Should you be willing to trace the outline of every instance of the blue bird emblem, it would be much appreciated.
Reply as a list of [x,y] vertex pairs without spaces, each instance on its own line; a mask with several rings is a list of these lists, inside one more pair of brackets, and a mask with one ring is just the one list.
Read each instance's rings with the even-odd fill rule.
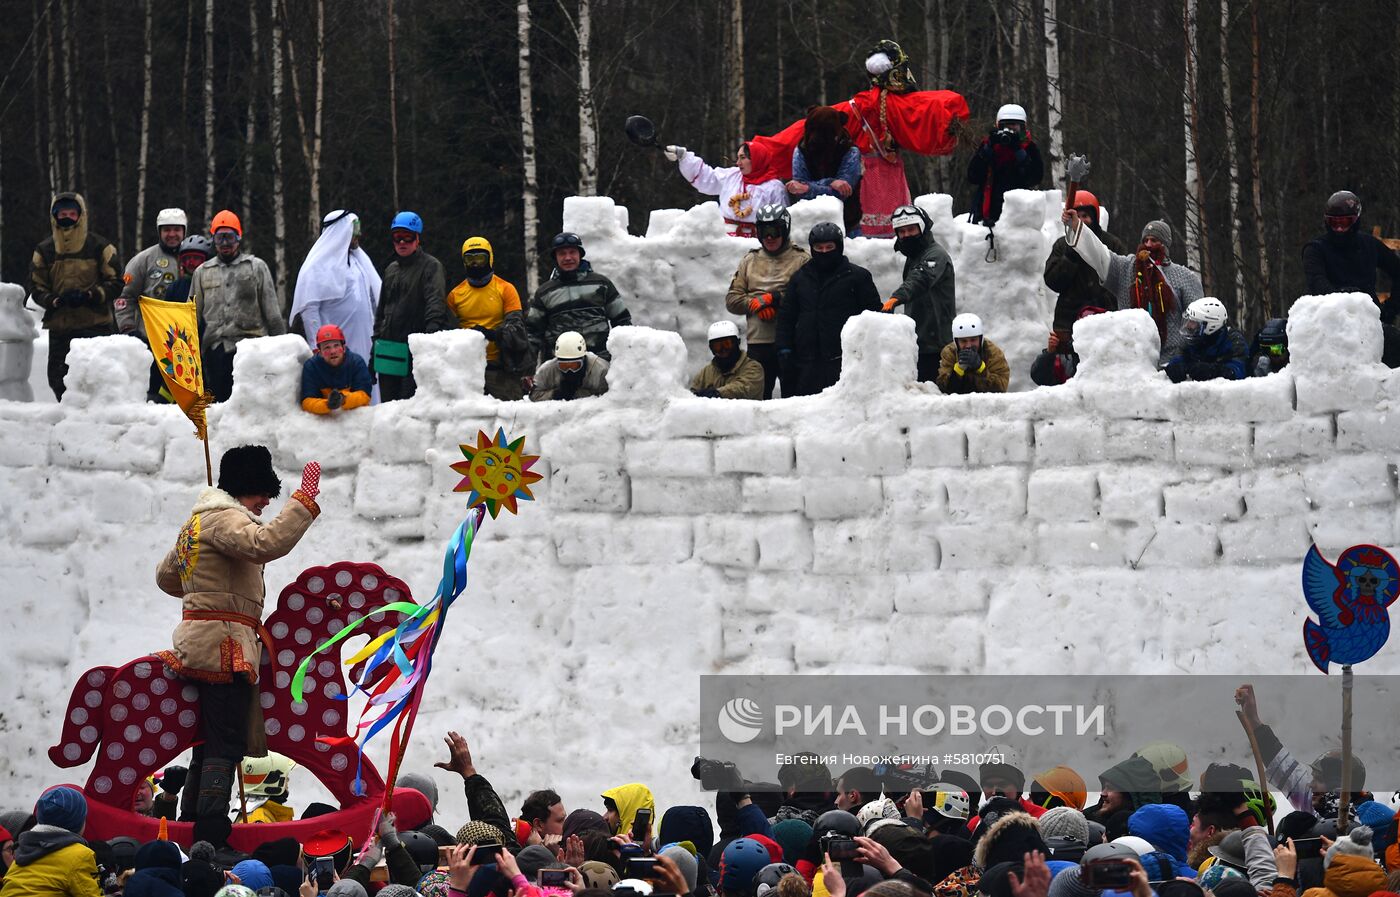
[[1312,546],[1303,561],[1302,586],[1306,601],[1319,620],[1306,619],[1304,623],[1304,642],[1309,657],[1322,672],[1327,673],[1329,663],[1354,664],[1367,660],[1376,654],[1388,638],[1390,625],[1387,608],[1400,596],[1400,570],[1394,557],[1375,545],[1356,545],[1342,552],[1335,565],[1325,560],[1316,547]]

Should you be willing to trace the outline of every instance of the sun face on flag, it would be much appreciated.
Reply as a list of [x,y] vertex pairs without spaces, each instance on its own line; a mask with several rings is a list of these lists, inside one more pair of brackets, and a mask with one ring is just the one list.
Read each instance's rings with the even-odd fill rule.
[[452,469],[464,475],[464,479],[454,488],[454,492],[469,492],[468,507],[475,507],[484,504],[494,520],[503,506],[512,513],[518,513],[517,500],[534,500],[529,486],[543,477],[530,469],[540,456],[524,455],[524,436],[509,443],[503,429],[498,429],[495,441],[483,431],[479,431],[477,445],[464,444],[460,446],[466,460],[452,464]]
[[166,375],[178,385],[193,392],[199,392],[202,381],[199,366],[200,358],[198,348],[194,343],[194,337],[183,328],[173,324],[167,327],[165,339],[161,351],[160,364]]

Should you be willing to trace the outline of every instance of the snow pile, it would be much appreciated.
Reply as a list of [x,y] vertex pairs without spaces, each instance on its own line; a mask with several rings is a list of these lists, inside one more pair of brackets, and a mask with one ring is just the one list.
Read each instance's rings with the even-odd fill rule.
[[[864,313],[845,325],[843,380],[822,395],[769,403],[697,399],[682,389],[692,371],[676,335],[637,327],[612,334],[613,388],[605,398],[555,403],[500,402],[481,395],[481,338],[464,330],[414,340],[420,393],[413,399],[322,417],[299,411],[297,397],[305,341],[285,335],[241,344],[233,400],[209,411],[213,455],[246,441],[269,445],[287,492],[309,459],[323,463],[322,515],[291,555],[266,567],[272,595],[305,567],[345,559],[378,563],[424,598],[436,587],[447,537],[466,512],[451,464],[479,430],[526,437],[543,476],[519,516],[488,520],[472,552],[469,587],[455,609],[411,745],[409,769],[424,770],[442,756],[441,733],[454,728],[470,738],[476,762],[513,807],[526,790],[552,784],[570,807],[598,807],[601,788],[632,780],[652,785],[660,807],[708,801],[690,777],[699,674],[851,672],[1137,673],[1305,671],[1298,563],[1312,541],[1330,558],[1352,544],[1400,545],[1392,467],[1400,437],[1399,381],[1374,363],[1374,338],[1347,328],[1376,326],[1371,312],[1350,295],[1304,299],[1290,322],[1294,367],[1247,383],[1170,384],[1155,368],[1155,332],[1142,312],[1107,313],[1076,324],[1082,374],[1068,385],[1009,395],[944,396],[914,380],[914,331],[905,317]],[[84,769],[54,770],[42,750],[58,738],[65,697],[82,672],[167,646],[180,604],[156,590],[152,576],[204,483],[203,451],[177,407],[139,404],[147,362],[130,338],[79,341],[71,390],[60,405],[0,401],[0,533],[7,547],[7,626],[26,635],[0,654],[0,678],[13,685],[3,727],[16,748],[0,755],[0,790],[17,806],[48,783],[85,780]],[[461,790],[440,775],[444,819],[454,825],[466,818]],[[292,779],[296,807],[325,795],[303,772]],[[703,208],[652,222],[670,229],[705,226]],[[1400,672],[1400,652],[1385,651],[1366,666],[1369,673]],[[601,248],[624,243],[614,209],[597,217],[619,230]],[[644,264],[654,238],[631,237]],[[999,235],[1005,259],[1022,250]]]
[[[682,334],[692,369],[709,359],[704,337],[710,323],[727,317],[742,325],[742,318],[726,312],[723,300],[742,255],[760,247],[757,239],[728,237],[717,203],[709,200],[686,210],[652,211],[645,237],[630,235],[625,228],[626,212],[607,197],[568,197],[564,204],[564,229],[581,235],[593,268],[615,282],[637,323]],[[954,259],[957,309],[981,315],[988,334],[1006,353],[1012,369],[1011,390],[1030,390],[1029,366],[1046,341],[1054,298],[1042,285],[1043,266],[1058,226],[1059,192],[1013,191],[1007,194],[1005,210],[995,229],[995,260],[988,262],[988,228],[952,216],[952,198],[945,194],[920,196],[915,202],[931,216],[933,234]],[[845,240],[845,253],[855,263],[870,270],[882,295],[889,296],[902,282],[904,257],[894,252],[892,240],[857,237]],[[811,228],[822,221],[841,224],[841,205],[835,197],[821,197],[791,205],[792,239],[805,248]]]
[[35,395],[29,385],[29,380],[34,353],[33,344],[38,334],[38,329],[29,313],[24,308],[26,295],[22,287],[12,284],[0,284],[0,398],[21,401],[32,401]]

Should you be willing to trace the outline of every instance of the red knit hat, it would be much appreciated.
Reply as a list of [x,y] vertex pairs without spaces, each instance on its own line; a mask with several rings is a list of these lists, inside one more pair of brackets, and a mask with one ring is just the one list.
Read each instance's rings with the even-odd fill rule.
[[758,834],[751,834],[744,836],[759,843],[768,850],[771,862],[776,863],[783,862],[783,851],[780,845],[775,841],[769,837]]

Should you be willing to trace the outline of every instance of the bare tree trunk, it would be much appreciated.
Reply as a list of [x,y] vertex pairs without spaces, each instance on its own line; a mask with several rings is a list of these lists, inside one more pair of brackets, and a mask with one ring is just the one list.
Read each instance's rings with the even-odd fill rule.
[[[193,57],[195,9],[195,0],[187,0],[187,10],[183,65],[181,71],[180,84],[181,96],[179,128],[184,159],[194,159],[197,153],[190,146],[189,107],[189,86],[192,81],[191,73]],[[193,165],[188,164],[179,166],[182,174],[183,186],[183,195],[188,198],[193,195],[191,179]]]
[[259,77],[262,68],[260,64],[259,24],[256,3],[248,5],[250,40],[248,99],[246,112],[242,188],[242,222],[245,232],[251,228],[250,221],[252,217],[253,199],[254,147],[256,139],[256,123]]
[[1064,139],[1062,121],[1063,108],[1060,82],[1059,45],[1056,0],[1044,0],[1043,14],[1043,29],[1045,45],[1046,84],[1048,92],[1047,115],[1047,126],[1049,133],[1049,150],[1053,183],[1057,185],[1065,183]]
[[39,66],[42,59],[43,48],[40,44],[39,29],[42,17],[38,0],[33,0],[35,41],[34,50],[35,67],[32,96],[34,109],[34,126],[32,130],[34,142],[36,168],[47,180],[48,195],[51,197],[55,191],[55,185],[51,175],[51,166],[45,152],[43,137],[43,106],[39,98],[43,92],[39,74]]
[[1267,308],[1273,308],[1264,214],[1263,213],[1260,147],[1260,125],[1261,53],[1258,14],[1258,0],[1251,0],[1251,43],[1252,51],[1250,160],[1252,188],[1252,202],[1257,250],[1260,287]]
[[[111,77],[103,77],[109,124],[109,134],[114,167],[115,219],[117,223],[114,241],[120,258],[129,258],[125,244],[123,223],[126,219],[124,180],[122,157],[122,142],[119,138],[116,122],[117,108],[114,98]],[[110,60],[109,41],[110,28],[106,24],[106,8],[105,4],[102,8],[102,46],[104,71],[113,72]],[[133,237],[136,246],[140,244],[141,234],[139,223]]]
[[579,104],[580,149],[578,194],[587,196],[596,194],[598,177],[598,143],[596,117],[592,92],[591,57],[591,0],[578,0],[577,38],[579,65],[579,81],[578,98]]
[[523,233],[525,257],[527,294],[532,297],[536,293],[539,282],[538,240],[538,211],[537,206],[538,190],[531,73],[531,13],[529,0],[517,0],[518,74],[521,113]]
[[1200,273],[1206,293],[1210,294],[1213,288],[1208,253],[1203,250],[1208,244],[1207,218],[1204,203],[1204,183],[1201,174],[1199,151],[1199,100],[1197,90],[1197,64],[1198,48],[1197,15],[1198,0],[1184,0],[1185,63],[1186,89],[1184,93],[1184,124],[1186,208],[1185,219],[1187,265]]
[[[141,118],[141,131],[137,167],[137,191],[134,234],[139,245],[144,219],[148,171],[149,145],[153,92],[153,16],[155,0],[145,0],[143,39],[143,94]],[[200,228],[189,228],[188,232],[193,233]]]
[[1221,73],[1221,87],[1229,178],[1230,213],[1228,220],[1232,252],[1231,263],[1234,270],[1234,300],[1236,324],[1251,332],[1264,322],[1256,320],[1254,303],[1246,303],[1240,213],[1240,179],[1236,127],[1233,106],[1229,41],[1230,19],[1230,0],[1221,0],[1220,32],[1221,50],[1219,54]]
[[50,177],[54,193],[71,189],[70,174],[63,170],[58,131],[58,114],[57,103],[59,92],[59,83],[57,73],[57,45],[56,33],[58,26],[57,17],[51,7],[49,17],[49,38],[46,59],[48,90],[48,130],[49,138],[48,149]]
[[309,177],[309,211],[308,234],[314,239],[319,232],[321,223],[320,175],[322,148],[322,132],[324,100],[325,44],[324,34],[325,26],[325,0],[317,0],[314,128],[311,143],[311,153],[308,161]]
[[743,0],[729,0],[729,14],[725,31],[725,73],[727,117],[727,135],[731,146],[737,146],[746,138],[745,123],[745,75],[743,29]]
[[[826,29],[818,26],[814,31],[814,35],[818,60],[819,72],[819,95],[818,102],[823,105],[828,105],[828,84],[826,59],[823,46],[823,36]],[[813,18],[817,19],[818,9],[818,0],[813,0],[812,6]]]
[[776,31],[775,47],[777,83],[776,116],[774,121],[781,121],[785,111],[785,77],[783,29],[782,25],[783,19],[781,14],[774,15]]
[[214,0],[205,0],[204,55],[203,99],[204,107],[204,141],[206,157],[206,178],[204,198],[205,219],[211,219],[214,212],[214,195],[216,164],[216,150],[214,142],[214,106],[213,73],[214,55],[213,42],[214,20]]
[[86,188],[79,178],[78,157],[78,138],[74,115],[76,102],[71,55],[73,42],[72,19],[72,0],[59,0],[62,19],[62,42],[61,63],[64,105],[64,138],[66,153],[66,166],[67,176],[74,189]]
[[[394,0],[388,0],[387,19],[388,43],[388,62],[392,189],[393,206],[396,210],[400,208],[399,197],[399,157],[397,115],[396,74],[396,32]],[[526,22],[522,52],[528,56],[528,0],[520,0]],[[522,108],[528,90],[527,81],[522,81]],[[525,151],[530,154],[528,164],[533,169],[533,146]],[[528,63],[522,64],[528,75]],[[526,205],[528,210],[533,200],[529,200]]]
[[285,217],[283,147],[283,35],[282,20],[278,8],[278,0],[269,0],[270,21],[272,29],[271,58],[272,105],[269,115],[270,140],[273,154],[273,177],[274,259],[279,306],[284,310],[288,309],[286,282],[287,278],[285,232]]

